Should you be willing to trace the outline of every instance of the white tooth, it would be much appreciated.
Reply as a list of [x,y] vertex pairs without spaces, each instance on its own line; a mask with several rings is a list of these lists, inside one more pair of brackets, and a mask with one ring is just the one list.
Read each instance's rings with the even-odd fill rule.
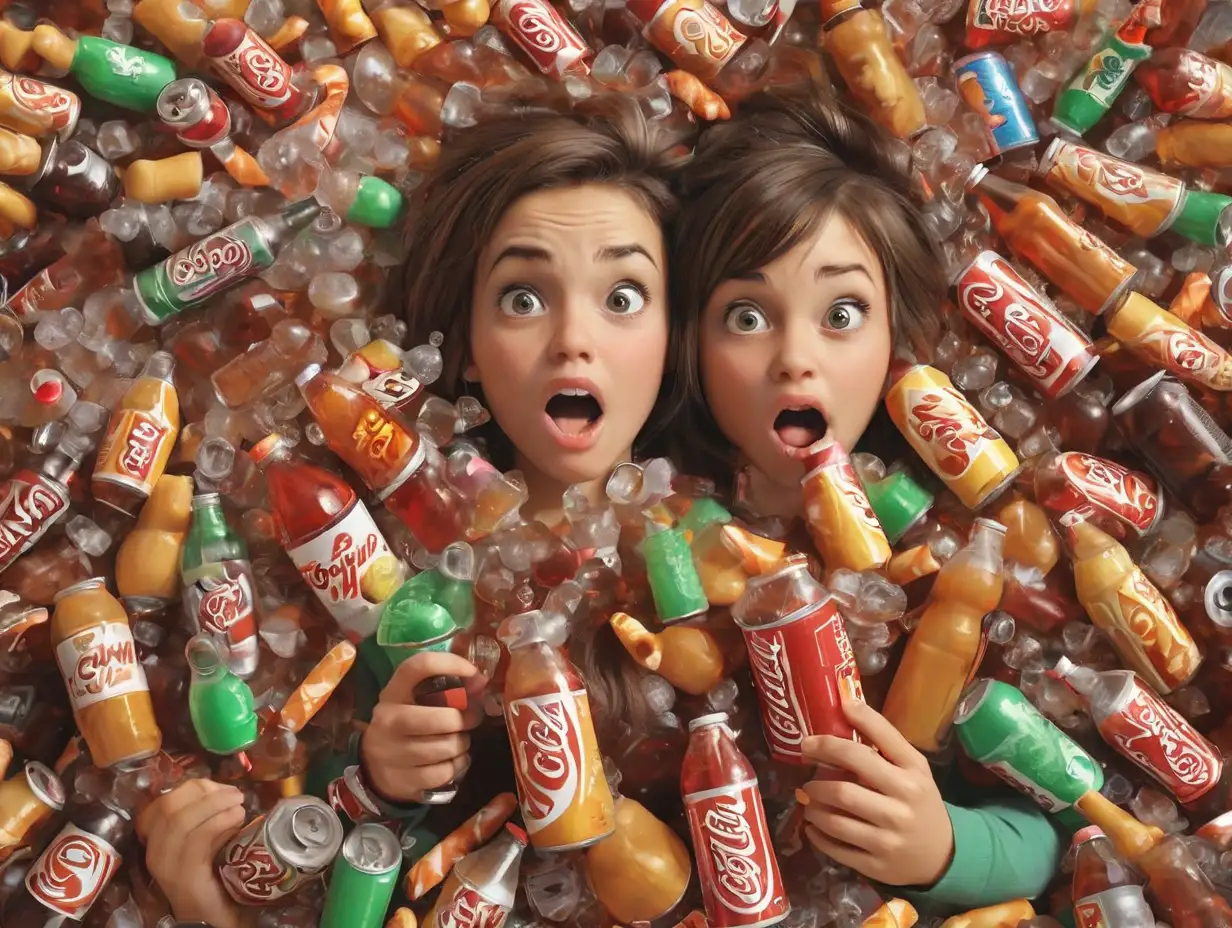
[[587,390],[580,388],[566,388],[559,391],[560,394],[568,396],[589,396],[590,394]]

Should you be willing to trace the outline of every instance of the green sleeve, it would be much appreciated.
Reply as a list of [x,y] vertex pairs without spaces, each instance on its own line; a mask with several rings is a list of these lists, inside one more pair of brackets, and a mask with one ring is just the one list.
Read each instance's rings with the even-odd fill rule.
[[1054,875],[1063,847],[1060,833],[1046,814],[1026,797],[999,794],[964,807],[946,802],[954,837],[954,851],[950,866],[937,883],[927,890],[908,892],[908,898],[924,912],[964,911],[1018,898],[1032,899],[1044,893]]

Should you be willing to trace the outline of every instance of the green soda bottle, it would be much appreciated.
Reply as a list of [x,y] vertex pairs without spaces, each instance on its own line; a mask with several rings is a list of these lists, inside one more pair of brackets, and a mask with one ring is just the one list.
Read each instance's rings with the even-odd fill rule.
[[172,61],[161,55],[98,37],[84,35],[72,40],[53,26],[45,24],[35,28],[32,49],[51,64],[71,72],[91,96],[130,110],[154,114],[158,97],[167,85],[176,79],[176,68]]
[[205,635],[197,635],[189,640],[185,651],[191,672],[189,695],[190,717],[199,740],[204,748],[212,754],[229,755],[243,751],[255,743],[258,736],[258,719],[255,711],[253,694],[247,684],[228,669],[212,639]]
[[1121,26],[1094,54],[1087,64],[1058,96],[1053,115],[1054,121],[1081,136],[1096,124],[1109,110],[1126,85],[1137,64],[1150,57],[1152,50],[1145,42],[1148,27],[1158,24],[1159,5],[1141,1]]

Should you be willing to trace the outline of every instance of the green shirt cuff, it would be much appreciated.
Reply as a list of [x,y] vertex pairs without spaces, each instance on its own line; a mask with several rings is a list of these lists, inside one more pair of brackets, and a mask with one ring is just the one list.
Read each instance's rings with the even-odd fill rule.
[[1060,836],[1044,812],[1027,800],[1014,797],[984,803],[974,809],[945,803],[953,830],[954,850],[951,862],[943,876],[929,889],[906,892],[907,897],[922,911],[936,913],[944,910],[963,911],[1018,898],[1032,899],[1045,892],[1055,871],[1061,850]]

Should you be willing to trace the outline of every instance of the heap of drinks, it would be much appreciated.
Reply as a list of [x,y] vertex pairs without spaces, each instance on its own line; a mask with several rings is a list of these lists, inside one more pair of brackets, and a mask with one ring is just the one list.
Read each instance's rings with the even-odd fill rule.
[[[206,776],[243,786],[251,821],[216,860],[223,885],[265,925],[381,926],[406,861],[405,893],[428,925],[675,923],[911,928],[915,913],[809,849],[792,792],[811,776],[800,743],[817,732],[852,737],[838,700],[876,687],[889,720],[937,764],[1007,781],[1078,834],[1052,900],[1084,926],[1232,926],[1232,784],[1223,753],[1232,748],[1232,406],[1232,196],[1232,15],[1206,0],[968,0],[822,0],[819,9],[785,0],[576,0],[364,0],[32,0],[0,4],[0,272],[9,287],[0,325],[0,776],[0,925],[28,928],[63,918],[105,928],[161,925],[168,908],[144,870],[133,824],[150,801],[186,778]],[[893,369],[886,406],[918,457],[889,463],[819,442],[801,488],[819,564],[789,552],[780,532],[659,461],[619,467],[599,508],[569,495],[564,535],[523,519],[524,485],[491,466],[467,435],[486,412],[432,396],[440,345],[404,345],[405,324],[379,312],[383,278],[398,260],[405,199],[449,135],[535,95],[557,106],[614,88],[687,137],[756,88],[824,75],[909,147],[929,223],[944,246],[954,285],[935,359]],[[424,647],[464,654],[490,675],[489,708],[504,715],[516,752],[516,795],[501,793],[433,848],[397,830],[354,766],[329,787],[329,803],[303,794],[305,772],[355,734],[348,671],[369,638],[393,666]],[[599,751],[583,679],[565,655],[572,631],[605,620],[640,667],[655,723]],[[634,797],[677,768],[686,817],[662,822]],[[979,928],[1048,920],[1021,899],[956,918]],[[449,701],[448,679],[416,696]]]

